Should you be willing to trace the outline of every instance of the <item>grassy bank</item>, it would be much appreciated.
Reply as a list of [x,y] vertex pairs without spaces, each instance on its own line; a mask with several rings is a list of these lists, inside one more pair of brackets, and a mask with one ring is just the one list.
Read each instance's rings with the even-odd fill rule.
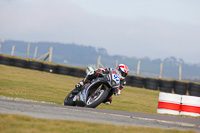
[[167,130],[155,128],[140,127],[126,126],[116,126],[109,124],[92,123],[84,122],[73,121],[63,120],[51,120],[41,119],[25,116],[20,115],[0,114],[0,132],[3,133],[50,133],[48,132],[55,133],[103,133],[112,133],[110,132],[119,133],[169,133],[194,133],[194,131],[181,131],[173,129],[174,130]]

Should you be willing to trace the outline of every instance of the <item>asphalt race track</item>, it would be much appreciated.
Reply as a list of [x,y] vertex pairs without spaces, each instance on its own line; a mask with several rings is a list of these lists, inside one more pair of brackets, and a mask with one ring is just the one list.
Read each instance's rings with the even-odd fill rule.
[[[122,111],[108,110],[98,109],[88,108],[74,107],[59,105],[45,104],[37,103],[21,102],[5,100],[0,100],[0,113],[13,114],[27,115],[39,118],[52,119],[73,120],[83,121],[90,122],[104,123],[116,125],[142,126],[145,127],[153,127],[167,129],[191,130],[194,130],[200,132],[200,119],[173,116],[159,115],[141,113],[129,112]],[[113,105],[109,105],[107,106],[111,106]]]

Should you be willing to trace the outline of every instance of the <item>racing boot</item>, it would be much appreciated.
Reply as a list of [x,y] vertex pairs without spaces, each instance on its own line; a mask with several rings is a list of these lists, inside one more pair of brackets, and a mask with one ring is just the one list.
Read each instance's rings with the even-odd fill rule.
[[104,104],[109,105],[111,104],[112,100],[112,95],[111,97],[105,100]]

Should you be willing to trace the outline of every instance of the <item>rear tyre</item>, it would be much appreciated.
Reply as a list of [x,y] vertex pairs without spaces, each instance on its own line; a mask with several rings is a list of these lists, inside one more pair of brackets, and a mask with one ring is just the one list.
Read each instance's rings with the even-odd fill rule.
[[108,95],[108,91],[104,88],[101,88],[97,89],[94,93],[89,96],[86,102],[86,106],[85,107],[91,108],[95,108],[104,101],[106,100],[104,99],[106,99]]

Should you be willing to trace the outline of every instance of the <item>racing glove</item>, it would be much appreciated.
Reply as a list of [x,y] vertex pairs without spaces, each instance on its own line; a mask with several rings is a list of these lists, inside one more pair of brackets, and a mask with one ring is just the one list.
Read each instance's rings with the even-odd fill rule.
[[84,85],[83,81],[78,82],[80,83],[75,84],[75,87],[78,88],[82,87]]

